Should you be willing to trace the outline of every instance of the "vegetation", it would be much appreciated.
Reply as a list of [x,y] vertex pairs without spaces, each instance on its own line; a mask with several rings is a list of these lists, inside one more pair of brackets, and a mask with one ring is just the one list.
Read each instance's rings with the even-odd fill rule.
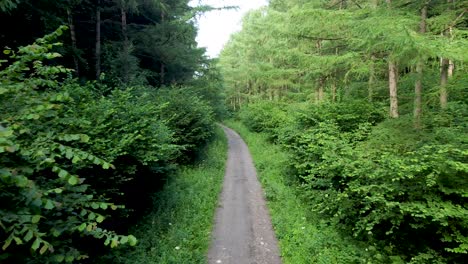
[[[270,141],[282,146],[290,155],[290,159],[278,159],[288,164],[293,189],[298,187],[302,205],[313,215],[319,212],[321,221],[310,220],[317,229],[326,224],[345,237],[354,237],[355,248],[334,253],[336,259],[330,263],[462,263],[468,253],[468,199],[466,137],[468,72],[466,68],[467,29],[466,8],[461,1],[309,1],[280,0],[271,2],[268,7],[252,12],[245,17],[242,31],[234,35],[223,51],[220,60],[221,71],[224,77],[229,106],[238,112],[238,117],[252,131],[265,133]],[[297,231],[289,230],[285,236],[278,230],[285,259],[289,259],[289,238],[296,236]],[[290,263],[306,263],[305,259],[317,259],[317,251],[311,249],[308,256]],[[278,157],[268,158],[271,168],[277,167]],[[273,220],[284,214],[272,208]],[[361,243],[365,243],[370,255],[362,254]],[[278,196],[267,192],[268,196],[274,205]],[[258,170],[264,170],[262,156]]]
[[[152,203],[152,196],[180,164],[196,160],[198,151],[213,137],[216,117],[222,115],[223,108],[216,105],[223,100],[219,90],[216,71],[203,56],[203,50],[195,48],[195,26],[190,21],[197,10],[188,7],[186,1],[166,3],[155,1],[0,1],[0,20],[18,24],[17,28],[2,27],[0,45],[4,47],[0,60],[0,192],[0,263],[93,263],[110,248],[126,245],[136,246],[139,238],[129,233],[129,229]],[[155,29],[168,31],[162,44],[154,40],[142,39],[158,36],[147,32]],[[89,30],[95,21],[96,32]],[[141,49],[153,49],[145,54]],[[122,19],[116,25],[116,16]],[[56,30],[46,35],[51,28]]]
[[102,260],[108,259],[109,263],[206,263],[206,256],[211,238],[211,233],[214,214],[218,204],[218,195],[221,191],[227,155],[227,143],[223,131],[218,127],[215,140],[205,148],[194,165],[183,167],[170,177],[162,190],[155,195],[153,199],[154,210],[143,219],[132,231],[139,238],[139,242],[135,250],[123,250],[108,256]]

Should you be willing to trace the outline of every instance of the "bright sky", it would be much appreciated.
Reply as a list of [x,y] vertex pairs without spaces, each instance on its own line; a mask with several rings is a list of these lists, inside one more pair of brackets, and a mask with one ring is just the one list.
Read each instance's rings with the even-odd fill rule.
[[217,57],[222,49],[224,45],[228,41],[231,34],[241,29],[241,20],[244,14],[248,11],[268,4],[268,0],[192,0],[192,5],[197,5],[198,2],[215,7],[232,6],[238,6],[239,9],[226,10],[220,11],[214,11],[208,12],[200,17],[198,21],[199,30],[198,33],[197,40],[199,47],[207,47],[207,54],[211,57]]

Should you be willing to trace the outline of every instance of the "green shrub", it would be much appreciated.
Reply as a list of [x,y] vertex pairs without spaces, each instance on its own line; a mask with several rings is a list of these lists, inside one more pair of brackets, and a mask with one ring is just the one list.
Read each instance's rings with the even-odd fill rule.
[[153,97],[156,104],[164,105],[164,110],[160,115],[162,119],[166,120],[166,123],[171,130],[174,131],[175,144],[179,145],[183,150],[181,154],[181,160],[189,160],[195,150],[202,146],[212,137],[214,130],[214,116],[212,108],[195,93],[191,91],[188,87],[173,87],[159,90]]
[[0,134],[0,197],[2,204],[0,211],[0,240],[3,241],[1,258],[11,258],[18,262],[27,257],[30,250],[33,256],[41,262],[43,257],[55,262],[79,260],[87,257],[84,252],[80,252],[73,242],[74,237],[86,236],[105,240],[105,244],[114,247],[120,244],[136,244],[136,239],[132,236],[122,236],[103,228],[101,224],[105,219],[109,210],[115,210],[120,207],[99,194],[86,181],[88,175],[81,175],[77,172],[84,167],[97,167],[107,171],[115,166],[109,160],[87,148],[95,140],[81,130],[68,127],[73,98],[66,90],[61,88],[60,75],[70,71],[60,66],[47,65],[45,61],[61,56],[49,51],[57,44],[49,44],[66,28],[61,28],[55,32],[37,40],[34,44],[21,48],[16,52],[9,50],[4,51],[12,60],[0,73],[0,100],[2,100]]

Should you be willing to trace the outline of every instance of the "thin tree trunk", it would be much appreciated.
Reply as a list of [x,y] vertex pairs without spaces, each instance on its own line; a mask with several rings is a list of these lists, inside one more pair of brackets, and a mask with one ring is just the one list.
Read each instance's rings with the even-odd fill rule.
[[331,83],[331,88],[332,98],[332,102],[335,103],[336,101],[336,89],[337,91],[336,81],[334,78]]
[[315,93],[316,103],[321,103],[323,101],[324,97],[324,78],[322,77],[320,77],[317,82],[316,91]]
[[70,30],[70,34],[72,47],[73,58],[74,62],[76,75],[79,77],[80,73],[79,68],[79,61],[76,55],[77,48],[77,44],[75,27],[73,19],[73,15],[70,8],[67,8],[68,22]]
[[127,13],[124,7],[121,7],[121,20],[122,34],[124,39],[123,46],[123,52],[125,57],[124,61],[123,70],[123,79],[125,84],[127,84],[129,79],[129,62],[128,58],[129,54],[129,42],[128,38],[127,21]]
[[101,19],[100,0],[97,0],[96,15],[96,35],[95,56],[95,68],[96,80],[99,80],[101,72]]
[[389,71],[388,69],[389,75],[389,83],[390,103],[390,116],[393,118],[397,118],[399,117],[398,108],[398,102],[397,81],[397,67],[395,62],[393,61],[389,61]]
[[[417,77],[415,85],[415,89],[414,110],[414,126],[417,130],[421,128],[422,106],[422,92],[423,66],[424,64],[422,60],[420,59],[417,64],[416,69]],[[421,14],[420,31],[421,35],[426,33],[426,22],[427,18],[428,4],[426,3],[421,10]]]
[[454,62],[451,60],[449,60],[448,76],[450,80],[451,76],[452,78],[454,73],[455,67]]
[[[446,58],[442,58],[441,63],[440,87],[440,105],[441,109],[447,109],[448,93],[447,88],[448,80],[451,71],[450,68],[450,60]],[[450,26],[447,31],[442,33],[449,38],[452,30]],[[453,0],[447,0],[447,4],[453,3]],[[447,8],[450,9],[450,7]],[[453,69],[452,72],[453,74]]]

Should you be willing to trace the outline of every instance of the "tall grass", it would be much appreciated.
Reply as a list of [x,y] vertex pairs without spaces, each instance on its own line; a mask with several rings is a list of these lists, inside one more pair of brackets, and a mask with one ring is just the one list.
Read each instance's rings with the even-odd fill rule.
[[250,132],[242,123],[229,119],[225,124],[238,132],[246,142],[253,157],[259,178],[264,190],[276,235],[279,240],[281,253],[284,264],[320,263],[327,264],[341,263],[345,264],[354,263],[370,263],[372,247],[366,249],[367,245],[361,244],[348,237],[341,235],[337,224],[330,224],[321,217],[318,212],[314,212],[308,204],[301,197],[300,184],[293,172],[288,169],[289,156],[284,150],[268,141],[265,134]]
[[112,263],[138,264],[167,263],[181,264],[186,263],[206,263],[206,257],[211,237],[211,233],[214,215],[225,172],[225,165],[227,154],[227,141],[221,129],[217,128],[215,140],[203,150],[196,165],[181,168],[177,174],[170,177],[163,189],[155,195],[153,211],[138,225],[131,230],[139,240],[136,248],[121,251],[112,256]]

